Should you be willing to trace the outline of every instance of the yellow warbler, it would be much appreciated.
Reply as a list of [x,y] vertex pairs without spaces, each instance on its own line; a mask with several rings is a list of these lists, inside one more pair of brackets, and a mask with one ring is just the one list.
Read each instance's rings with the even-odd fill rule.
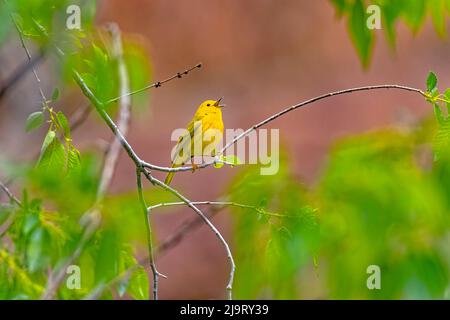
[[[221,109],[224,105],[220,104],[222,98],[216,100],[207,100],[202,103],[197,110],[193,118],[188,125],[186,133],[181,136],[173,150],[172,163],[172,168],[178,167],[184,165],[188,159],[192,160],[193,172],[197,166],[193,162],[193,156],[215,156],[215,148],[220,141],[222,137],[224,126],[222,118],[222,113]],[[165,180],[165,184],[170,184],[175,173],[170,171]]]

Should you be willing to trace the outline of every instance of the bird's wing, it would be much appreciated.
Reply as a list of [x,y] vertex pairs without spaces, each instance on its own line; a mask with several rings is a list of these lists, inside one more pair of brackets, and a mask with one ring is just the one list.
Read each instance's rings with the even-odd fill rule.
[[[199,129],[201,126],[201,121],[198,121],[194,118],[188,125],[186,133],[180,137],[176,146],[175,145],[173,164],[176,165],[181,165],[185,163],[191,156],[191,146],[195,137],[198,136]],[[188,152],[179,154],[184,150]]]

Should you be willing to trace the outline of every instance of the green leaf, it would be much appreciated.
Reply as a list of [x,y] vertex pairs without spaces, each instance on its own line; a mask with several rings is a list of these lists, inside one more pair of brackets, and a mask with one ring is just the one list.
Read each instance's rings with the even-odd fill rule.
[[52,130],[50,130],[49,132],[48,130],[46,137],[44,139],[43,146],[42,144],[41,151],[41,156],[52,142],[53,140],[56,136],[56,132]]
[[371,50],[373,43],[373,36],[371,32],[367,27],[367,19],[365,10],[363,2],[360,0],[356,0],[353,6],[349,19],[348,25],[351,37],[354,45],[361,61],[363,67],[367,68],[369,64],[370,60]]
[[428,0],[428,2],[431,8],[432,21],[438,34],[442,37],[444,37],[446,33],[446,14],[445,1],[447,0]]
[[345,10],[346,10],[347,4],[345,0],[331,0],[332,4],[334,5],[336,9],[337,15],[342,15]]
[[424,20],[426,13],[426,0],[415,0],[413,1],[404,1],[403,6],[403,14],[405,18],[407,24],[410,26],[414,33],[418,31]]
[[42,111],[36,111],[38,112],[31,113],[28,117],[26,122],[26,126],[25,128],[26,132],[28,132],[32,130],[41,126],[44,122],[44,115]]
[[133,299],[142,300],[149,300],[149,282],[148,275],[145,270],[141,265],[131,276],[128,287],[127,291]]
[[69,173],[76,169],[80,167],[81,162],[80,158],[80,152],[75,147],[71,146],[70,146],[68,150],[67,157],[68,157],[67,162],[67,170]]
[[66,139],[70,139],[70,127],[69,122],[65,116],[60,110],[57,114],[57,117],[59,125],[60,125],[64,132],[64,135]]
[[435,160],[439,160],[440,159],[442,154],[446,154],[450,144],[450,122],[448,119],[447,121],[443,121],[440,125],[438,130],[433,140],[433,149],[435,156]]
[[48,133],[53,132],[49,137],[49,141],[51,138],[51,142],[47,145],[46,140],[44,140],[43,150],[41,152],[41,156],[38,163],[38,167],[42,168],[45,170],[51,170],[60,171],[64,168],[66,156],[64,147],[56,136],[55,131],[51,131]]
[[432,92],[435,88],[436,90],[438,79],[437,81],[437,77],[434,72],[430,72],[429,74],[426,82],[427,86],[427,90],[428,92]]
[[52,101],[56,101],[59,97],[60,93],[58,88],[55,88],[52,94]]

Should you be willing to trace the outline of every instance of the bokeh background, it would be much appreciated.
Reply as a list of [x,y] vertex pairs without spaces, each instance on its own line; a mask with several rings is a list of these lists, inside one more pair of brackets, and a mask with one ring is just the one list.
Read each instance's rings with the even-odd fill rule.
[[[264,0],[232,1],[220,0],[214,1],[111,0],[98,2],[95,24],[99,27],[112,20],[118,24],[125,35],[144,48],[153,82],[202,61],[203,67],[184,78],[150,91],[148,103],[134,111],[128,140],[141,157],[155,164],[168,165],[173,144],[170,140],[172,130],[186,125],[201,101],[223,96],[227,106],[223,111],[225,128],[247,128],[268,116],[288,106],[329,91],[372,84],[401,84],[424,89],[426,76],[431,69],[438,74],[440,83],[450,84],[450,46],[447,38],[437,34],[428,15],[419,31],[413,32],[403,23],[397,23],[395,48],[387,43],[383,29],[373,32],[376,39],[370,66],[363,68],[348,31],[346,18],[339,18],[331,1]],[[332,98],[291,113],[269,124],[268,128],[279,128],[284,155],[289,160],[290,176],[306,190],[317,189],[325,169],[329,164],[331,147],[342,138],[386,128],[406,130],[433,114],[432,107],[417,95],[401,91],[388,90],[373,92],[363,92]],[[160,297],[166,299],[189,298],[223,298],[228,266],[223,249],[209,229],[203,226],[190,234],[177,246],[158,259],[158,269],[169,277],[160,282]],[[3,97],[0,103],[0,156],[11,161],[30,161],[39,150],[45,132],[24,133],[25,117],[39,105],[39,96],[33,77],[30,73]],[[230,185],[244,169],[225,167],[219,170],[211,168],[193,173],[177,174],[172,184],[192,200],[212,200],[229,193]],[[295,297],[310,299],[337,297],[366,297],[360,294],[335,294],[326,280],[327,261],[319,259],[316,269],[313,257],[309,256],[294,278],[301,292]],[[73,141],[81,151],[96,149],[100,139],[108,140],[112,137],[93,112],[87,121],[74,134]],[[194,214],[189,208],[180,207],[158,211],[153,218],[156,242],[166,238],[187,218]],[[4,80],[26,57],[16,37],[10,35],[0,48],[0,79]],[[123,153],[112,183],[111,194],[132,193],[135,187],[134,166]],[[236,249],[246,237],[234,237],[233,233],[239,225],[233,222],[234,213],[225,210],[212,220]],[[37,67],[44,91],[49,92],[61,81],[55,74],[54,59],[45,57]],[[73,88],[63,91],[59,105],[70,114],[85,101],[78,90]],[[340,247],[332,254],[352,257],[351,253],[344,254],[340,250],[352,250],[351,247]],[[274,297],[262,290],[247,297]],[[12,185],[11,189],[20,194],[21,183]],[[138,255],[146,253],[144,244],[138,246]],[[443,282],[448,284],[448,270],[444,270]],[[437,297],[431,293],[412,297]],[[253,272],[258,273],[261,266],[255,263]],[[284,294],[279,296],[293,299],[294,295]],[[405,298],[408,294],[399,294],[392,297]],[[29,44],[35,53],[37,47]]]

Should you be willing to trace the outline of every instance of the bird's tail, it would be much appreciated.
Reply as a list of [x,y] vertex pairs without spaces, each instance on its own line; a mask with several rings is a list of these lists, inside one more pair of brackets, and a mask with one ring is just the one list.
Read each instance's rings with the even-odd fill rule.
[[[167,185],[169,185],[171,182],[174,176],[175,172],[171,171],[173,172],[169,172],[166,177],[164,183]],[[172,168],[176,167],[175,166],[173,163]]]

